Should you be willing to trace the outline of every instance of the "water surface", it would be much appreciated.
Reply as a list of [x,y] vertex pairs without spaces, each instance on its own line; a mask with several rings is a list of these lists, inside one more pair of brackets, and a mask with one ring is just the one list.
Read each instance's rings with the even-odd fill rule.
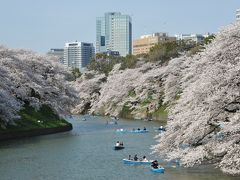
[[[106,122],[112,120],[105,117],[98,117],[86,116],[87,121],[82,121],[83,117],[75,117],[70,119],[73,124],[73,130],[69,132],[55,134],[10,141],[0,143],[0,180],[78,180],[119,180],[123,179],[138,180],[156,180],[154,179],[168,180],[235,180],[240,178],[223,175],[219,170],[212,167],[184,168],[173,168],[170,164],[162,163],[167,171],[163,174],[154,173],[150,171],[150,167],[145,165],[127,165],[123,164],[122,159],[128,157],[129,154],[133,155],[136,154],[140,157],[146,155],[148,159],[160,159],[154,155],[150,155],[151,151],[149,147],[155,143],[153,137],[157,134],[153,129],[161,124],[154,122],[147,122],[139,121],[119,120],[117,125],[107,125]],[[136,128],[143,128],[144,126],[151,131],[145,134],[127,134],[116,133],[115,130],[119,128],[129,129]],[[123,141],[126,149],[114,152],[113,147],[117,140]]]

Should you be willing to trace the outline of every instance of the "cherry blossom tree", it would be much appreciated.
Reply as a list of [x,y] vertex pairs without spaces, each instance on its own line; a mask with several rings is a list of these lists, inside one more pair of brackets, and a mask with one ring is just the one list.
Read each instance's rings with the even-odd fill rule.
[[182,165],[189,167],[203,163],[213,163],[220,167],[223,172],[235,175],[240,175],[240,48],[240,23],[226,27],[217,34],[216,38],[211,44],[207,45],[205,51],[198,54],[193,57],[188,57],[172,60],[167,68],[164,82],[165,96],[164,103],[171,102],[169,119],[166,133],[158,136],[157,139],[158,144],[153,147],[154,151],[168,160],[178,159]]
[[[218,33],[212,43],[205,46],[205,50],[193,56],[186,56],[183,54],[180,58],[171,59],[166,66],[156,63],[147,63],[142,62],[134,68],[130,69],[120,70],[120,63],[115,66],[108,76],[94,72],[90,79],[84,75],[76,81],[75,85],[81,99],[80,103],[75,107],[74,112],[78,113],[87,112],[98,113],[104,115],[119,115],[124,107],[128,106],[134,118],[146,118],[146,108],[151,107],[149,111],[153,111],[157,109],[161,101],[168,106],[169,114],[169,120],[167,126],[167,131],[157,137],[157,145],[153,146],[154,151],[168,160],[179,160],[182,165],[188,167],[205,163],[212,163],[221,168],[223,172],[235,175],[240,173],[240,84],[240,24],[235,24],[225,28]],[[150,93],[151,99],[144,105],[145,100],[149,97]]]
[[42,56],[35,53],[27,50],[23,50],[9,49],[4,47],[0,47],[0,123],[2,127],[4,127],[9,124],[14,124],[15,120],[20,118],[18,114],[19,110],[27,103],[36,109],[40,108],[42,104],[46,104],[53,108],[53,110],[59,114],[63,114],[69,111],[75,103],[77,99],[74,89],[70,82],[66,81],[66,77],[70,75],[57,61],[54,57],[46,56]]
[[[146,118],[146,109],[149,108],[149,112],[154,111],[159,107],[159,101],[163,90],[159,83],[164,72],[164,67],[162,67],[153,63],[144,63],[133,69],[129,69],[123,70],[120,69],[121,65],[119,64],[115,65],[113,69],[107,77],[103,74],[94,73],[87,70],[76,82],[76,88],[79,92],[79,97],[81,98],[81,102],[76,107],[73,111],[75,113],[79,113],[84,112],[88,109],[88,112],[97,114],[106,115],[119,116],[122,111],[124,106],[128,106],[131,112],[132,116],[136,119]],[[90,74],[88,73],[93,73],[93,78],[89,79],[85,79],[85,74]],[[148,99],[151,93],[151,102],[143,104],[144,100]],[[133,91],[134,96],[129,95]]]

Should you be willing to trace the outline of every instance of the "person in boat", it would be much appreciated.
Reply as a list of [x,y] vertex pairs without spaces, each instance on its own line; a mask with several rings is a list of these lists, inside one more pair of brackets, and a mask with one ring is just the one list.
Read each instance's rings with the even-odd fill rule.
[[116,146],[120,146],[120,144],[118,140],[115,145]]
[[129,155],[128,159],[131,160],[131,155]]
[[134,161],[138,161],[137,153],[134,157]]
[[166,129],[162,126],[160,126],[158,130],[166,131],[164,130]]
[[145,155],[144,154],[142,161],[147,162],[148,161]]
[[153,161],[151,166],[155,169],[158,169],[158,162],[159,161],[155,160]]
[[120,142],[120,146],[123,146],[123,142]]
[[146,127],[144,127],[143,130],[146,131]]
[[139,131],[140,131],[140,128],[136,129]]

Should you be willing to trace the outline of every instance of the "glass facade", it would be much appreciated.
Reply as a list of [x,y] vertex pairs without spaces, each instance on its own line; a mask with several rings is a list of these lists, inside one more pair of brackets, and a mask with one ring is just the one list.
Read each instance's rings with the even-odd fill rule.
[[103,17],[99,17],[98,19],[97,17],[96,24],[96,51],[98,52],[102,52],[106,51],[105,34],[105,18]]
[[237,9],[236,12],[236,21],[239,22],[240,22],[240,9]]
[[123,15],[120,13],[116,12],[112,12],[108,13],[105,13],[105,15],[106,16],[97,18],[96,25],[96,31],[97,35],[96,40],[96,47],[97,53],[101,52],[99,53],[106,52],[107,50],[114,51],[118,51],[122,57],[132,53],[132,26],[131,17],[127,15]]
[[94,54],[95,50],[94,47],[92,43],[76,42],[72,42],[74,43],[66,43],[64,49],[64,59],[63,64],[67,67],[78,68],[81,70],[87,66],[87,64],[89,64],[92,57],[94,57],[95,53]]

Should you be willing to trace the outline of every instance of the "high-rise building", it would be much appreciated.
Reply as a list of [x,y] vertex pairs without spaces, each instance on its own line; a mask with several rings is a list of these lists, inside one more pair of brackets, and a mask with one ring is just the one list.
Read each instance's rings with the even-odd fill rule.
[[145,35],[141,36],[139,39],[135,39],[133,42],[133,55],[146,54],[149,52],[152,47],[159,43],[166,42],[176,41],[176,38],[174,37],[170,37],[166,34],[168,33],[153,33],[155,34]]
[[96,52],[105,52],[106,50],[105,35],[106,37],[105,32],[105,18],[103,17],[98,17],[96,20]]
[[92,57],[94,57],[95,51],[94,47],[92,43],[76,42],[69,42],[71,43],[66,43],[64,49],[64,59],[63,64],[67,67],[78,68],[81,70],[82,70],[89,64]]
[[132,53],[132,24],[131,17],[128,15],[122,15],[121,13],[117,12],[112,12],[108,13],[105,13],[104,17],[98,17],[96,20],[96,52],[98,53],[102,53],[110,50],[111,51],[118,51],[121,56],[125,56]]
[[64,49],[61,49],[51,48],[49,52],[46,54],[50,55],[55,56],[57,57],[59,62],[63,64],[64,56]]
[[240,22],[240,9],[237,9],[236,12],[236,21],[239,22]]

